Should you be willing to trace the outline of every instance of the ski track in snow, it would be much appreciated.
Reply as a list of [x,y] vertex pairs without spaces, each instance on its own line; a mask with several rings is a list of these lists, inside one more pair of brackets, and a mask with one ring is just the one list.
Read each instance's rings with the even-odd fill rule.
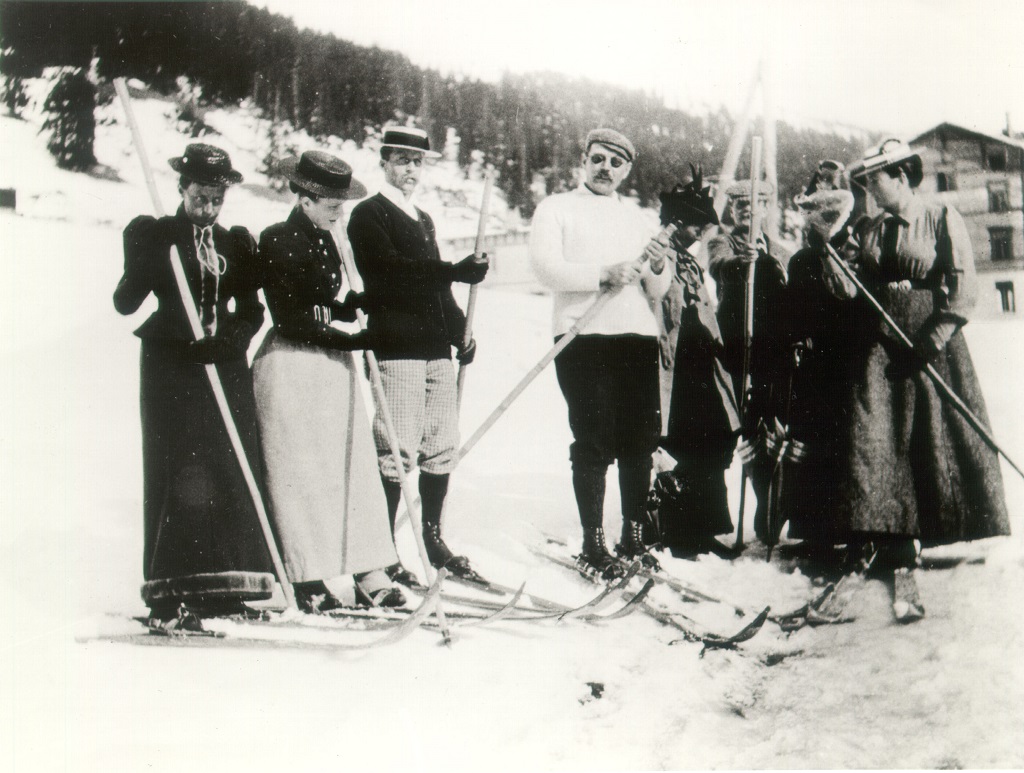
[[[6,274],[0,297],[4,368],[0,456],[0,576],[8,591],[0,695],[0,745],[12,770],[281,770],[285,769],[608,770],[703,768],[901,768],[1024,767],[1024,680],[1021,615],[1024,485],[1003,465],[1014,536],[935,552],[987,560],[919,574],[927,618],[909,627],[893,625],[886,590],[877,582],[853,582],[848,607],[856,622],[783,634],[772,622],[737,650],[701,651],[641,613],[607,624],[543,622],[458,630],[452,648],[441,647],[436,632],[424,628],[393,646],[357,653],[297,649],[129,646],[101,638],[140,629],[129,617],[141,613],[141,457],[138,418],[138,342],[130,333],[154,307],[147,304],[134,318],[119,318],[109,300],[121,272],[121,228],[149,205],[123,123],[99,127],[97,154],[125,183],[56,171],[33,124],[0,118],[4,158],[0,186],[18,188],[19,214],[0,212]],[[569,430],[552,369],[546,370],[465,460],[454,478],[445,534],[487,576],[568,603],[583,603],[597,589],[529,552],[549,533],[575,547],[579,537],[567,458]],[[478,357],[468,376],[462,423],[465,438],[550,346],[548,298],[484,285],[477,308]],[[997,437],[1017,460],[1024,458],[1018,384],[1024,323],[978,322],[966,328]],[[806,576],[748,556],[731,564],[716,558],[663,562],[679,578],[755,610],[769,603],[777,613],[796,607],[815,592]],[[188,141],[168,127],[165,103],[145,101],[137,106],[167,209],[174,209],[174,176],[164,162]],[[221,221],[258,230],[284,217],[290,205],[248,189],[232,190]],[[222,111],[216,116],[226,147],[251,181],[257,182],[253,132],[244,117]],[[746,622],[719,604],[681,604],[659,585],[650,600],[675,607],[717,633],[733,633]],[[609,476],[606,530],[618,534],[616,476]],[[411,533],[399,533],[399,549],[410,568],[419,569]],[[362,641],[382,634],[350,632],[341,641]],[[304,631],[308,641],[331,641],[334,635]],[[728,478],[733,496],[740,477],[735,467]]]

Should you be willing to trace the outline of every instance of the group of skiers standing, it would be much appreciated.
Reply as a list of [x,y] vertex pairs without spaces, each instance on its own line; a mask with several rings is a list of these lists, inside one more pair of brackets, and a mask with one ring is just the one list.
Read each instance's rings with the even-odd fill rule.
[[[707,238],[722,223],[697,169],[690,183],[663,194],[659,232],[634,202],[618,193],[638,153],[629,138],[607,128],[586,136],[579,187],[544,198],[534,215],[529,252],[537,275],[553,292],[556,377],[568,407],[572,483],[584,537],[579,568],[610,579],[622,573],[622,558],[658,565],[649,550],[658,544],[678,555],[731,552],[715,536],[733,531],[724,477],[737,452],[755,491],[754,529],[759,539],[773,545],[784,522],[812,550],[840,545],[896,584],[911,585],[919,547],[1009,533],[998,458],[937,390],[923,370],[929,362],[978,415],[986,412],[962,332],[974,292],[974,257],[959,213],[920,199],[921,158],[903,143],[889,140],[849,170],[880,207],[880,215],[852,221],[841,163],[824,161],[800,202],[811,215],[804,248],[791,257],[758,228],[770,184],[740,180],[728,189],[730,230]],[[244,228],[225,229],[216,222],[227,188],[241,180],[224,151],[198,143],[170,162],[180,176],[181,206],[172,218],[137,217],[125,230],[125,273],[113,297],[119,313],[134,313],[152,291],[161,305],[140,328],[144,476],[144,598],[155,619],[172,619],[186,603],[201,615],[246,614],[245,601],[270,598],[275,543],[301,610],[316,612],[344,605],[339,580],[352,575],[355,603],[397,607],[417,580],[399,561],[393,541],[403,472],[419,466],[423,544],[431,565],[480,581],[466,558],[451,553],[441,536],[441,512],[459,452],[453,352],[466,365],[476,352],[450,284],[481,282],[489,266],[485,255],[450,263],[441,259],[432,220],[410,201],[431,148],[425,132],[408,126],[387,128],[380,153],[386,185],[352,209],[347,233],[366,292],[339,297],[346,267],[333,231],[345,201],[368,195],[347,164],[326,152],[309,151],[281,165],[298,200],[287,220],[263,231],[258,246]],[[274,540],[261,534],[254,502],[204,376],[204,365],[213,365],[225,387],[232,418],[267,504]],[[353,350],[375,353],[382,395],[372,427],[365,418]],[[618,470],[623,532],[612,556],[603,531],[606,475],[613,461]],[[903,348],[864,296],[877,298],[915,342]],[[246,352],[263,321],[262,287],[273,324],[249,368]],[[206,336],[196,341],[185,313],[188,302],[198,307]],[[169,257],[176,248],[185,269],[188,295],[175,282]],[[361,309],[369,319],[364,332],[346,333],[332,322],[354,320]],[[667,429],[662,432],[662,374],[671,373]],[[675,462],[655,477],[653,457],[660,445]],[[924,615],[920,599],[914,599],[905,620]],[[717,285],[717,305],[709,297],[707,273]],[[860,282],[840,270],[845,258]]]

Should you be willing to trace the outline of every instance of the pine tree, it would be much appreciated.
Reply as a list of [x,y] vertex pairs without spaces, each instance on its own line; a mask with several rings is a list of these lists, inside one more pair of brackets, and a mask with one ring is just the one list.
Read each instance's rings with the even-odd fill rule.
[[29,98],[24,88],[23,79],[15,76],[8,76],[4,80],[2,99],[10,115],[16,118],[21,118],[24,110],[27,106],[29,102]]
[[51,131],[46,147],[56,159],[59,167],[75,171],[83,171],[91,168],[97,163],[94,152],[96,89],[83,68],[75,68],[62,73],[45,101],[43,109],[46,116],[41,131]]

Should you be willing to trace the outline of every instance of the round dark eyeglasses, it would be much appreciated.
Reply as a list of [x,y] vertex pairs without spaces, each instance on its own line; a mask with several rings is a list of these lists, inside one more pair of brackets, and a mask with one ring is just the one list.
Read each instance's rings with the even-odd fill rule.
[[[616,155],[612,155],[610,158],[610,165],[614,168],[620,168],[628,162]],[[589,157],[590,162],[595,165],[600,165],[606,160],[607,156],[595,153]]]

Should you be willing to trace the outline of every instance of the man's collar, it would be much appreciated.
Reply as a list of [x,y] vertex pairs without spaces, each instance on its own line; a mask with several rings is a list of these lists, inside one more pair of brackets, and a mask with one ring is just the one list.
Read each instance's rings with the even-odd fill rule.
[[386,182],[381,185],[380,194],[398,206],[403,209],[408,209],[414,207],[413,200],[414,196],[406,197],[404,192],[389,183]]
[[577,191],[582,194],[602,198],[620,200],[621,196],[618,191],[614,191],[610,194],[601,194],[594,191],[584,182],[578,186]]

